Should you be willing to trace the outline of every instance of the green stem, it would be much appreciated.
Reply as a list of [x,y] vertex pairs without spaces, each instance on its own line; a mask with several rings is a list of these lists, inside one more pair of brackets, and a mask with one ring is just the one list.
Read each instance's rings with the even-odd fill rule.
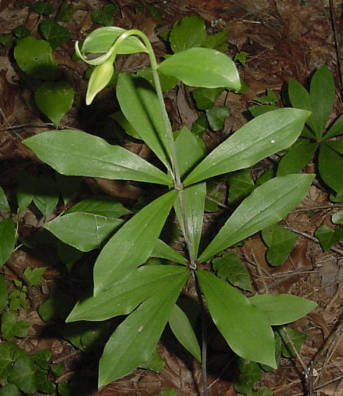
[[126,32],[119,37],[117,41],[122,37],[125,36],[124,39],[129,36],[134,35],[138,36],[143,42],[146,47],[150,62],[151,66],[154,83],[156,92],[165,129],[169,147],[168,146],[169,151],[172,169],[172,174],[174,181],[174,186],[176,190],[182,190],[183,186],[181,180],[178,163],[177,161],[175,144],[172,130],[168,115],[166,110],[161,86],[159,76],[157,70],[158,66],[154,52],[150,42],[146,35],[142,32],[135,29],[133,29]]
[[156,92],[164,125],[169,146],[170,156],[175,189],[179,191],[178,196],[180,207],[186,245],[189,255],[190,265],[190,269],[195,270],[197,266],[194,255],[194,251],[193,244],[190,237],[189,227],[185,210],[185,205],[183,195],[183,186],[181,179],[176,153],[176,149],[172,130],[168,115],[166,110],[158,72],[158,66],[153,49],[149,40],[145,34],[138,30],[133,29],[124,33],[117,39],[116,43],[120,40],[120,42],[130,35],[135,35],[142,39],[143,42],[147,49],[150,61],[154,82]]

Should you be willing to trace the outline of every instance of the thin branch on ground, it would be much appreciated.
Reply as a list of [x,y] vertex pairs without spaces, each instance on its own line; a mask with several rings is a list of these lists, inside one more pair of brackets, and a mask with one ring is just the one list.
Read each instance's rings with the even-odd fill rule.
[[[286,225],[288,226],[283,226],[293,232],[298,234],[302,236],[319,244],[320,244],[319,239],[304,232],[298,230],[293,227]],[[335,247],[330,247],[332,248],[328,249],[343,256],[343,250]]]

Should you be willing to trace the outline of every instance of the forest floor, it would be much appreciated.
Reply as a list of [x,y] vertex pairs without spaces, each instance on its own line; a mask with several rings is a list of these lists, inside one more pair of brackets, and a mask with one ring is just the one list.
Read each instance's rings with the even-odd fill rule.
[[[157,1],[120,0],[112,2],[118,8],[113,24],[125,28],[141,29],[148,35],[158,55],[165,53],[165,45],[158,35],[182,17],[196,15],[205,20],[210,32],[228,31],[228,54],[232,56],[241,51],[248,53],[245,65],[239,67],[240,74],[248,86],[248,90],[240,95],[229,93],[223,100],[232,111],[221,132],[207,131],[203,137],[209,149],[222,140],[224,134],[231,130],[236,130],[247,121],[247,108],[254,103],[254,99],[271,89],[279,96],[285,84],[293,77],[304,85],[317,67],[326,64],[335,76],[337,94],[331,121],[343,112],[341,77],[339,73],[333,25],[337,27],[336,41],[340,52],[343,44],[342,23],[343,1],[334,1],[330,8],[329,0],[189,0]],[[316,395],[343,395],[343,244],[338,243],[335,247],[324,252],[314,234],[319,225],[332,225],[331,217],[343,204],[331,202],[329,193],[318,180],[311,187],[305,199],[282,223],[299,236],[288,261],[278,267],[270,267],[265,258],[266,248],[259,234],[249,238],[242,247],[234,249],[248,269],[256,292],[289,293],[308,298],[318,303],[319,308],[291,326],[308,336],[296,358],[281,358],[279,369],[265,373],[255,387],[266,386],[277,396]],[[24,246],[17,248],[1,271],[9,282],[22,279],[25,268],[47,267],[41,283],[29,289],[26,307],[20,309],[20,318],[30,322],[27,337],[14,339],[16,343],[31,353],[44,349],[52,350],[51,362],[63,364],[63,373],[54,382],[73,381],[77,384],[90,383],[93,388],[96,381],[98,356],[94,352],[83,351],[74,346],[81,342],[76,329],[65,330],[61,320],[70,307],[65,302],[80,278],[84,279],[89,272],[91,257],[84,260],[71,273],[65,270],[52,246],[47,246],[32,250]],[[0,184],[10,198],[16,194],[18,175],[24,170],[36,170],[37,159],[20,141],[50,127],[32,102],[30,82],[18,71],[10,51],[3,47],[0,50]],[[89,113],[84,104],[86,82],[83,77],[86,66],[72,60],[74,40],[81,39],[94,28],[90,16],[91,11],[107,3],[99,0],[77,0],[71,2],[77,10],[71,22],[66,24],[73,38],[56,50],[55,54],[65,76],[76,91],[74,107],[62,120],[61,127],[75,128],[102,134],[103,116],[111,107],[113,91],[106,90],[92,107],[94,113]],[[159,352],[166,364],[160,374],[140,369],[98,391],[91,391],[92,396],[119,395],[154,395],[163,389],[172,388],[180,395],[197,395],[201,386],[201,366],[179,352],[174,353],[167,347],[167,341],[159,346]],[[237,394],[233,385],[236,373],[231,364],[232,356],[223,340],[210,327],[208,340],[209,358],[209,386],[211,396],[233,396]],[[147,193],[141,186],[87,178],[83,182],[83,194],[107,194],[132,208],[141,195]],[[185,89],[177,88],[167,94],[166,101],[174,131],[182,125],[190,127],[199,115]],[[25,7],[17,8],[14,0],[2,0],[0,7],[0,34],[8,32],[21,24],[35,32],[40,16]],[[23,238],[33,235],[42,225],[42,220],[31,207],[21,215],[19,231]],[[133,71],[148,64],[145,55],[138,54],[117,60],[122,71]],[[54,313],[48,321],[43,321],[37,308],[50,297],[57,293],[58,314]],[[217,212],[207,215],[209,221],[214,221],[225,213],[226,186],[220,183],[215,187],[225,193],[218,195],[219,206]],[[138,142],[129,144],[130,149],[144,156],[148,155],[145,146]],[[270,165],[267,159],[252,170],[257,175]],[[150,3],[160,15],[153,15],[146,7],[138,13],[136,8]],[[73,395],[85,396],[89,391],[78,389]],[[311,173],[315,168],[311,162],[304,171]],[[88,328],[88,337],[97,330]],[[56,8],[62,3],[55,1]]]

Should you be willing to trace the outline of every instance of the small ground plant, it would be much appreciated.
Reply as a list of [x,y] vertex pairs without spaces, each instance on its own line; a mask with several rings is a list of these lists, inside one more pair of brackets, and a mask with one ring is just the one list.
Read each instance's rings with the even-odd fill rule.
[[[94,30],[76,50],[81,59],[95,67],[89,80],[86,103],[90,104],[98,93],[106,86],[113,76],[115,56],[143,52],[150,57],[152,84],[136,75],[119,72],[116,93],[122,115],[160,161],[160,166],[152,164],[122,147],[108,144],[105,140],[79,130],[60,130],[50,131],[28,138],[23,142],[43,161],[62,174],[72,176],[86,176],[160,184],[161,195],[132,216],[105,243],[94,265],[94,294],[78,302],[69,315],[67,321],[102,321],[116,316],[127,315],[107,341],[99,365],[99,388],[126,375],[139,366],[147,367],[155,353],[157,343],[167,323],[181,344],[199,361],[203,362],[204,394],[207,394],[206,379],[206,348],[201,349],[189,320],[177,303],[187,282],[193,282],[201,307],[207,306],[210,316],[232,350],[242,358],[276,368],[275,346],[276,342],[272,328],[296,320],[314,309],[317,304],[297,296],[265,294],[248,297],[236,288],[204,268],[221,252],[259,231],[278,222],[303,199],[313,179],[312,174],[291,174],[276,177],[259,186],[240,203],[207,247],[202,239],[203,220],[206,194],[206,180],[252,166],[262,159],[291,146],[299,136],[311,112],[305,110],[288,108],[278,109],[256,117],[225,140],[207,155],[199,139],[186,128],[173,133],[164,103],[160,80],[161,75],[172,77],[189,86],[203,88],[240,89],[241,83],[235,64],[228,56],[214,49],[200,47],[182,48],[158,64],[148,38],[140,30],[126,30],[116,27],[105,27]],[[82,250],[87,239],[87,233],[78,234],[83,225],[69,216],[68,228],[61,222],[65,214],[44,226],[60,239]],[[185,255],[181,255],[159,237],[171,210],[175,211],[186,244]],[[95,225],[96,242],[92,232],[87,246],[100,246],[118,224],[112,225],[110,218],[104,223],[99,216]],[[165,259],[167,264],[157,264],[148,260],[152,257]]]

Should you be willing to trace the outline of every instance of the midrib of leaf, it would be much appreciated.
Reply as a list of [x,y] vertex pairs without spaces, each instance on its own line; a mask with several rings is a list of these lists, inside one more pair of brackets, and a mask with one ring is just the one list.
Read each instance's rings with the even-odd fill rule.
[[[287,128],[291,123],[292,125],[292,121],[276,131],[275,130],[273,131],[269,134],[258,138],[249,145],[247,147],[245,144],[245,148],[243,150],[237,151],[229,158],[230,160],[234,159],[237,155],[241,155],[247,151],[251,150],[251,148],[261,141],[266,140],[273,137],[278,134],[279,134],[280,130],[283,129]],[[228,158],[226,158],[215,164],[217,165],[214,166],[217,166],[228,160]],[[225,150],[223,146],[222,152],[223,151]],[[282,139],[283,138],[279,139],[282,140]]]
[[[286,195],[282,195],[277,201],[275,201],[267,206],[266,206],[257,214],[251,218],[249,220],[249,225],[253,222],[264,212],[276,204],[277,204],[283,201]],[[297,186],[293,188],[292,189],[287,191],[287,195],[291,193],[298,188]],[[259,220],[258,222],[260,222]]]
[[[134,171],[145,176],[146,176],[146,173],[145,173],[140,170],[135,169],[137,168],[130,168],[126,166],[120,165],[107,160],[107,161],[101,158],[89,156],[87,156],[77,153],[78,154],[73,154],[74,158],[78,158],[85,159],[89,161],[90,159],[93,160],[99,161],[99,162],[104,164],[111,165],[111,167],[115,167],[128,170],[130,171]],[[63,149],[59,149],[55,147],[54,150],[56,152],[60,152],[65,155],[65,151]],[[167,175],[158,169],[153,166],[152,165],[152,169],[160,171],[162,173],[167,176]],[[153,176],[149,175],[150,177],[157,178],[157,177],[161,179],[162,178],[158,175],[159,176]],[[136,154],[129,152],[133,155],[135,155]],[[143,159],[138,157],[144,161]],[[147,163],[147,164],[151,165],[148,163]]]
[[[274,201],[270,204],[259,211],[257,214],[250,218],[248,218],[249,226],[250,228],[252,223],[256,222],[256,221],[260,215],[271,207],[283,201],[286,196],[286,194],[285,194],[276,201]],[[205,249],[203,253],[199,256],[199,261],[202,262],[204,261],[203,256],[205,252],[206,254],[207,249],[211,247],[212,242],[215,242],[215,237]],[[237,239],[236,237],[236,239],[232,239],[229,245],[223,248],[224,249],[228,248],[234,244],[240,241],[242,238]],[[240,225],[236,225],[231,233],[235,235],[240,228]],[[296,186],[290,190],[287,191],[287,195],[288,195],[298,188],[298,186]],[[258,228],[257,230],[244,237],[245,238],[249,237],[250,235],[254,234],[260,230]],[[205,256],[207,260],[217,253],[217,249],[215,249],[216,251],[215,253],[210,255],[210,257]],[[260,223],[260,221],[259,221],[256,223]],[[225,228],[225,225],[222,227]],[[220,229],[219,234],[221,231]]]

